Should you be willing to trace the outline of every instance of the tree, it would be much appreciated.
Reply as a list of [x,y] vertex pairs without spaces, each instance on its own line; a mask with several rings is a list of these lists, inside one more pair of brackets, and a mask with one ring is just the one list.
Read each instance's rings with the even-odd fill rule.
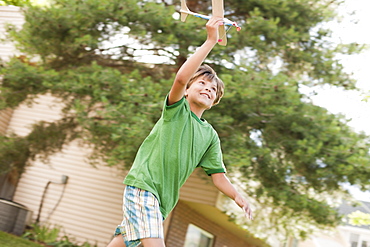
[[348,215],[349,221],[350,224],[359,226],[366,225],[370,225],[370,214],[361,212],[362,211],[356,211]]
[[[317,25],[335,17],[335,8],[341,1],[323,0],[306,1],[264,0],[235,0],[226,2],[225,15],[243,26],[241,33],[230,30],[228,47],[216,47],[206,62],[214,67],[226,84],[226,94],[221,103],[204,116],[215,126],[221,138],[225,162],[230,172],[237,176],[256,203],[256,220],[248,226],[257,233],[262,224],[266,235],[274,231],[282,235],[291,234],[304,238],[313,226],[323,228],[337,225],[340,218],[332,202],[344,191],[340,184],[347,182],[369,189],[369,137],[362,133],[356,133],[349,128],[344,117],[332,114],[311,102],[309,96],[300,93],[301,86],[331,85],[350,90],[356,90],[354,79],[342,70],[342,66],[336,58],[336,54],[349,54],[359,52],[362,46],[357,44],[334,45],[329,42],[330,32]],[[181,23],[177,17],[178,3],[170,1],[96,0],[75,1],[55,0],[50,7],[30,7],[25,10],[26,21],[21,32],[9,26],[9,35],[25,55],[14,59],[2,67],[3,80],[1,91],[0,108],[14,108],[24,103],[32,104],[37,95],[49,93],[64,103],[63,118],[54,122],[41,122],[34,125],[30,134],[24,137],[13,135],[0,138],[0,165],[1,171],[5,172],[15,168],[21,170],[40,154],[45,158],[77,138],[92,145],[95,159],[102,159],[109,165],[118,165],[126,169],[132,164],[136,150],[159,117],[163,101],[177,69],[205,38],[204,21],[189,17],[187,23]],[[189,0],[188,5],[192,11],[209,14],[210,2]],[[153,56],[150,60],[141,54]]]
[[4,5],[7,6],[5,5],[21,6],[26,6],[30,4],[30,0],[4,0],[0,1],[0,6]]

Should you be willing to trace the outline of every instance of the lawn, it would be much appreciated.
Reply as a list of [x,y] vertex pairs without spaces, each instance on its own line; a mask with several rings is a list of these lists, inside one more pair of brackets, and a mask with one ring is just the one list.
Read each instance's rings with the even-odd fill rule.
[[0,246],[3,247],[42,247],[42,245],[23,239],[17,236],[13,235],[0,231]]

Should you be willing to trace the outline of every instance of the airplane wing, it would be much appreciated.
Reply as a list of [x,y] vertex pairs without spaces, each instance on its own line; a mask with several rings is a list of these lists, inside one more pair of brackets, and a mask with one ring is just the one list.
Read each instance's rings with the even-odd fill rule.
[[187,6],[186,1],[187,0],[181,0],[181,21],[184,22],[185,22],[188,15],[187,11],[188,12],[190,12]]
[[[222,0],[212,0],[212,15],[224,18],[224,1]],[[227,38],[226,34],[225,25],[221,25],[220,27],[219,25],[219,44],[225,46],[227,45]],[[184,1],[186,0],[182,0]]]

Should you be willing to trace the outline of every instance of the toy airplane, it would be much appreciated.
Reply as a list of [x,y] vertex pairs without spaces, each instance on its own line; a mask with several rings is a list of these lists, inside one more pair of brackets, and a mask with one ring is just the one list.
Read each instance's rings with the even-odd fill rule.
[[[222,17],[224,21],[224,25],[219,26],[219,39],[218,43],[221,45],[226,46],[227,42],[227,39],[226,34],[225,25],[230,26],[235,26],[237,31],[241,31],[241,27],[238,26],[236,22],[230,21],[229,19],[225,18],[224,17],[224,13],[223,0],[212,0],[212,15]],[[193,16],[209,20],[212,17],[193,12],[189,10],[186,4],[186,0],[181,0],[181,21],[185,22],[188,15],[193,15]]]

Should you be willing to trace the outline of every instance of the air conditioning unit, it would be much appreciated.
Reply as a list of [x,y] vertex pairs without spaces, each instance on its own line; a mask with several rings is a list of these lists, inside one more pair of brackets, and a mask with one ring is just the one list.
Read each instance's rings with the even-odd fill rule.
[[28,210],[26,207],[21,204],[8,200],[0,198],[0,231],[7,232],[19,236],[23,234],[26,226],[30,221],[32,216],[32,211]]

